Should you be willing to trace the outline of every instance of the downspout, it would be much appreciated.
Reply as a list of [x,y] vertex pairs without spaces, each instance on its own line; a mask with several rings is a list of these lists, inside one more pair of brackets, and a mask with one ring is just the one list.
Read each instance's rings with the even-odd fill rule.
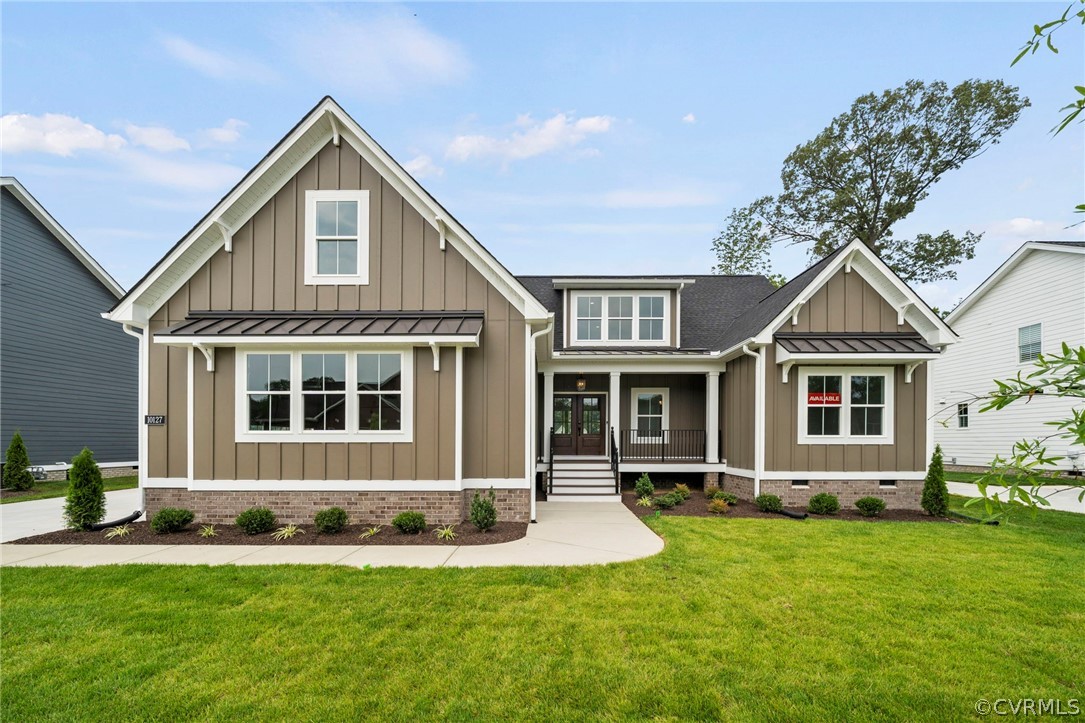
[[754,428],[755,432],[754,443],[754,494],[755,498],[761,494],[761,480],[764,464],[765,411],[764,348],[760,346],[756,352],[751,350],[748,344],[743,344],[742,349],[743,353],[756,359],[755,368],[755,391]]
[[551,313],[545,327],[529,335],[527,342],[526,357],[527,381],[526,388],[529,395],[529,402],[526,408],[529,416],[527,428],[528,442],[525,446],[527,479],[529,480],[530,508],[530,520],[533,524],[536,520],[536,483],[537,475],[535,471],[536,461],[537,429],[537,421],[538,411],[536,407],[538,394],[535,388],[537,383],[535,343],[540,336],[551,332],[554,325],[554,317]]
[[147,473],[147,432],[144,417],[147,413],[146,373],[145,368],[147,357],[146,341],[147,337],[147,327],[137,327],[142,329],[144,333],[136,333],[134,324],[124,323],[122,329],[124,333],[137,339],[138,347],[138,370],[137,374],[138,386],[137,394],[138,418],[137,423],[138,467],[137,471],[140,494],[140,509],[146,509],[145,496],[145,484]]

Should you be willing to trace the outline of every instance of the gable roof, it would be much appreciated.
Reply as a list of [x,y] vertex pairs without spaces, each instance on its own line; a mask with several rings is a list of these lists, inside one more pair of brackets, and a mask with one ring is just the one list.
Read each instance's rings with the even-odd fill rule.
[[986,279],[953,309],[947,317],[947,321],[953,321],[961,316],[1005,276],[1009,273],[1029,254],[1036,251],[1046,251],[1060,253],[1085,254],[1085,241],[1028,241],[1021,246]]
[[7,190],[64,246],[90,271],[93,276],[118,298],[124,296],[124,290],[117,282],[56,220],[26,189],[15,177],[1,177],[0,187]]
[[114,321],[144,322],[221,247],[306,163],[330,140],[335,143],[346,141],[431,225],[440,233],[441,243],[450,243],[529,321],[546,320],[547,312],[531,293],[397,162],[329,96],[325,97],[186,234],[165,255],[107,314]]

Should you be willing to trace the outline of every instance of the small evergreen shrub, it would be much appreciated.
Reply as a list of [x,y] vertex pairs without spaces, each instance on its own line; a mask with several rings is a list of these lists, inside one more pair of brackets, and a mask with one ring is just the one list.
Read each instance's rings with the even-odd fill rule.
[[151,530],[156,534],[166,534],[180,532],[193,522],[195,513],[186,509],[166,507],[160,510],[153,516],[150,522]]
[[809,513],[820,515],[829,515],[836,514],[840,508],[838,498],[834,495],[827,493],[819,493],[812,496],[808,503],[807,509]]
[[415,511],[406,511],[398,514],[393,520],[392,524],[400,533],[407,534],[420,534],[426,528],[426,521],[423,513]]
[[639,498],[653,495],[655,490],[654,486],[647,473],[643,473],[638,479],[635,484],[634,490],[637,497]]
[[333,507],[320,510],[315,514],[314,520],[314,524],[318,532],[324,534],[336,534],[342,531],[348,522],[348,516],[346,511],[339,507]]
[[711,499],[718,500],[722,500],[729,505],[736,505],[738,501],[737,495],[733,493],[721,490],[717,490],[712,494]]
[[722,514],[727,512],[730,506],[726,501],[720,498],[715,498],[715,497],[709,501],[708,507],[708,511],[715,514]]
[[881,498],[870,496],[856,500],[855,505],[863,516],[871,517],[878,516],[886,508],[886,504]]
[[277,520],[275,514],[269,509],[265,507],[252,507],[239,514],[235,520],[236,524],[249,535],[255,535],[269,532],[275,527]]
[[89,449],[85,448],[73,459],[69,473],[70,481],[65,506],[65,516],[68,527],[75,530],[89,530],[91,525],[101,522],[105,514],[105,495],[101,473]]
[[946,515],[948,510],[948,490],[945,480],[942,451],[940,445],[936,445],[925,479],[921,499],[921,506],[929,515],[942,517]]
[[478,530],[485,532],[494,527],[497,523],[496,500],[494,491],[491,487],[487,497],[481,496],[477,490],[475,491],[470,508],[469,517],[470,522],[475,525]]
[[755,497],[755,503],[760,511],[768,513],[780,513],[783,509],[782,501],[779,496],[772,494],[763,494]]
[[676,506],[678,502],[669,492],[668,494],[662,495],[655,498],[655,504],[657,508],[664,509],[670,509]]
[[692,494],[687,484],[675,484],[675,488],[674,492],[682,496],[683,500],[689,499]]
[[35,481],[29,470],[30,462],[27,450],[19,431],[15,431],[6,452],[2,481],[3,489],[20,490],[26,490],[31,489]]

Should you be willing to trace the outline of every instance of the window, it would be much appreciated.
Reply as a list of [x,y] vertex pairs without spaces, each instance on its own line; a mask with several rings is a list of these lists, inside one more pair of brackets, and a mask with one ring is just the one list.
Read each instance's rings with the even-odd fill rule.
[[792,480],[790,485],[794,488],[809,488],[809,480]]
[[554,434],[561,435],[568,435],[572,433],[573,398],[568,396],[554,396],[554,407],[553,428]]
[[266,352],[242,350],[238,352],[236,379],[238,393],[236,441],[345,442],[411,442],[413,437],[413,349],[369,351],[364,352],[328,349]]
[[627,291],[608,293],[571,291],[569,305],[571,317],[568,327],[572,345],[611,345],[654,346],[669,344],[670,330],[667,320],[670,302],[668,294]]
[[895,488],[897,485],[895,480],[879,480],[879,488]]
[[891,444],[893,440],[893,414],[892,409],[894,370],[890,368],[859,367],[851,368],[805,367],[799,371],[799,399],[798,444]]
[[1022,363],[1034,361],[1038,358],[1042,350],[1042,326],[1040,323],[1018,328],[1018,338],[1019,360]]
[[663,388],[647,389],[649,388],[631,389],[632,397],[632,423],[638,440],[658,440],[663,437],[668,427],[669,408],[668,399],[669,390]]
[[310,284],[368,284],[368,237],[369,191],[311,191],[306,191],[306,232],[305,283]]
[[401,362],[399,354],[357,354],[357,387],[359,398],[359,430],[392,431],[401,430],[402,418]]
[[966,403],[959,403],[957,406],[957,414],[958,428],[969,428],[969,405]]

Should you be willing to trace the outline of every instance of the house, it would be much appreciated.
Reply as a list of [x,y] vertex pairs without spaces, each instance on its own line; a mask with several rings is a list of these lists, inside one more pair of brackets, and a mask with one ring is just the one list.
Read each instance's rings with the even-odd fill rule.
[[[941,445],[947,465],[979,471],[989,466],[996,455],[1009,458],[1016,440],[1049,438],[1056,431],[1045,422],[1070,417],[1073,399],[1037,395],[998,411],[979,412],[984,398],[995,386],[993,380],[1030,374],[1039,355],[1059,353],[1064,342],[1074,348],[1085,345],[1085,242],[1032,242],[1025,243],[946,317],[962,339],[935,362],[935,441]],[[1064,457],[1055,466],[1063,470],[1085,469],[1085,449],[1055,437],[1048,445],[1048,453]]]
[[33,465],[44,467],[50,477],[63,479],[68,462],[86,446],[93,450],[105,474],[132,474],[131,468],[137,463],[137,343],[116,325],[102,318],[99,312],[117,302],[124,290],[14,177],[0,178],[0,351],[0,435],[4,449],[17,429],[22,433]]
[[774,491],[795,505],[821,489],[841,493],[844,501],[875,492],[897,506],[916,507],[930,442],[927,363],[956,338],[947,325],[861,243],[845,245],[777,291],[761,277],[515,277],[330,98],[325,98],[108,313],[140,338],[140,413],[163,423],[141,429],[141,483],[147,511],[182,505],[209,521],[227,521],[249,505],[270,505],[283,520],[306,520],[319,508],[340,504],[355,520],[384,521],[404,509],[421,509],[435,522],[459,522],[475,490],[494,488],[503,520],[534,520],[537,498],[613,499],[621,476],[644,472],[694,474],[747,498]]

